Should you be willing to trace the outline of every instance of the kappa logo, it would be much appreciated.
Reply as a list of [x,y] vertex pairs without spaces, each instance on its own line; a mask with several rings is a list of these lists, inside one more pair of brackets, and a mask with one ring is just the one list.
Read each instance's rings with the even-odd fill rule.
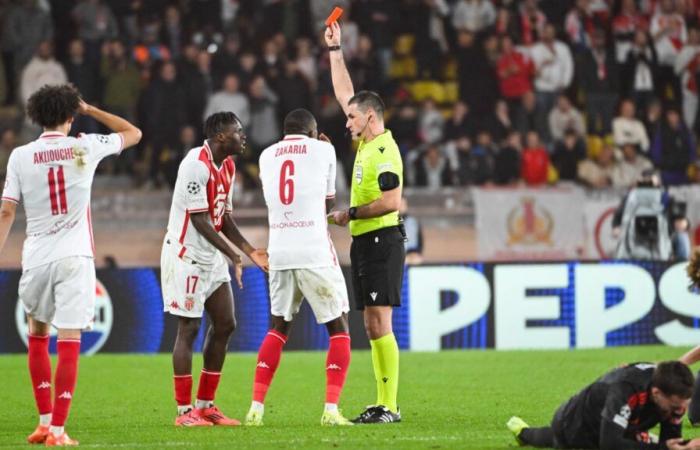
[[37,389],[50,389],[51,387],[51,386],[50,382],[46,381],[42,381],[37,387]]
[[264,368],[268,369],[270,368],[268,364],[263,361],[260,361],[257,365],[258,368]]
[[336,370],[340,371],[341,369],[341,367],[333,363],[327,366],[327,370]]
[[174,309],[179,309],[179,303],[178,305],[177,301],[172,301],[170,305],[171,308]]
[[372,299],[372,301],[376,301],[376,300],[378,293],[376,292],[372,292],[371,291],[370,296]]
[[68,400],[72,399],[72,394],[68,391],[64,391],[58,398],[64,399],[68,399]]

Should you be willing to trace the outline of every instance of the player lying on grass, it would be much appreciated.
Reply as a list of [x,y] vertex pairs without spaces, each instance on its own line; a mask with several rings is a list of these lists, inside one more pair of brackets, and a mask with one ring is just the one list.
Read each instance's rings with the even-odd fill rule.
[[[82,330],[91,328],[95,314],[96,280],[92,228],[90,220],[90,199],[93,176],[100,161],[138,143],[142,132],[128,121],[82,102],[78,91],[71,85],[49,86],[45,85],[30,97],[27,104],[27,115],[45,130],[38,139],[13,150],[10,156],[0,212],[0,252],[3,247],[15,217],[16,206],[21,200],[26,214],[27,233],[22,256],[22,272],[18,295],[27,315],[29,328],[28,347],[28,365],[35,399],[40,418],[38,428],[26,439],[33,444],[44,443],[48,446],[68,446],[79,445],[63,431],[76,385]],[[109,135],[90,134],[74,137],[68,136],[76,113],[93,118],[112,131]],[[57,329],[58,338],[56,347],[58,358],[53,385],[54,397],[52,405],[51,361],[49,354],[49,334],[51,325]]]
[[[696,290],[700,288],[700,249],[696,249],[691,256],[686,271],[691,283],[689,288]],[[694,426],[700,425],[700,376],[697,376],[695,380],[694,392],[688,410],[688,416],[690,423]],[[680,361],[689,366],[700,361],[700,345],[692,349],[681,357]]]
[[[693,376],[686,364],[676,361],[667,361],[659,364],[645,363],[634,363],[610,371],[562,404],[555,413],[550,426],[532,429],[520,417],[513,417],[508,421],[507,426],[521,446],[526,446],[563,449],[639,450],[700,450],[700,438],[685,443],[681,437],[682,419],[686,412],[693,390]],[[660,435],[657,440],[647,432],[660,423]]]
[[350,360],[350,340],[347,318],[349,304],[345,281],[337,260],[336,252],[328,234],[326,214],[332,207],[335,195],[336,161],[335,150],[324,135],[318,136],[316,120],[308,110],[298,109],[288,114],[284,122],[284,139],[262,151],[260,159],[260,174],[269,215],[269,239],[270,271],[269,284],[271,303],[272,327],[260,347],[255,375],[252,404],[246,419],[246,425],[262,425],[265,397],[279,363],[283,347],[287,339],[293,317],[299,310],[303,296],[310,305],[319,324],[325,324],[330,337],[326,365],[326,404],[321,420],[322,425],[353,425],[338,410],[338,402],[345,380]]
[[[237,282],[241,288],[242,265],[240,257],[219,233],[244,252],[256,264],[266,270],[267,258],[265,250],[255,250],[240,233],[232,214],[232,197],[236,167],[231,156],[244,152],[246,138],[239,120],[233,112],[220,112],[207,117],[204,129],[206,139],[203,146],[190,150],[179,166],[161,258],[161,276],[164,310],[178,317],[178,330],[173,352],[174,383],[178,414],[174,425],[179,426],[240,425],[237,420],[228,418],[213,404],[230,337],[235,327],[234,309],[227,258],[234,264]],[[203,347],[203,365],[194,409],[191,404],[192,378],[191,372],[193,345],[201,325],[201,319],[205,310],[210,320]]]

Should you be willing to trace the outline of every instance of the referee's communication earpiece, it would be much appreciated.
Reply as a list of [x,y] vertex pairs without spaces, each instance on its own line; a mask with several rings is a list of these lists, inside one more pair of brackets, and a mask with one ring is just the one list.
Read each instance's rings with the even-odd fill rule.
[[368,125],[369,121],[371,118],[371,116],[368,116],[367,120],[366,118],[366,122],[362,129],[357,133],[356,132],[356,137],[360,138],[363,132],[364,132]]

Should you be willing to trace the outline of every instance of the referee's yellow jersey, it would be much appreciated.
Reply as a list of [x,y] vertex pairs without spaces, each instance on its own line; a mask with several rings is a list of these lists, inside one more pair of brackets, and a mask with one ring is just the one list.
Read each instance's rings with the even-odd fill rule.
[[[399,149],[390,131],[386,131],[369,142],[360,141],[354,163],[351,190],[350,206],[358,206],[368,204],[381,197],[378,178],[381,173],[392,172],[399,177],[400,185],[403,186],[403,165]],[[349,224],[351,235],[356,236],[383,228],[399,225],[399,216],[397,211],[379,217],[367,219],[352,220]]]

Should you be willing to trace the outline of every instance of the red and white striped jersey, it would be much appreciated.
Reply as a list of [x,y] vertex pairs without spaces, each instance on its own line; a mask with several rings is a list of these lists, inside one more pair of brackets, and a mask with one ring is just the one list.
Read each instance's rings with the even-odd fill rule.
[[178,255],[195,261],[200,264],[212,264],[218,250],[212,245],[192,226],[190,216],[194,213],[208,212],[210,222],[218,233],[222,229],[224,215],[232,211],[233,188],[235,177],[235,163],[231,157],[226,158],[218,168],[214,162],[211,151],[206,141],[204,145],[190,150],[180,164],[174,189],[167,230],[167,236],[172,244],[179,244]]
[[83,134],[78,137],[70,137],[58,132],[45,132],[36,140],[13,150],[10,156],[2,199],[23,204],[26,215],[26,239],[24,243],[22,258],[22,269],[29,269],[71,256],[83,256],[94,257],[94,247],[90,214],[90,202],[92,182],[97,165],[104,157],[119,153],[123,146],[123,138],[118,132],[109,135],[93,134]]
[[335,197],[336,163],[335,149],[331,144],[301,135],[287,135],[283,140],[265,149],[259,158],[260,177],[268,210],[269,234],[268,250],[270,269],[277,270],[326,267],[337,265],[337,256],[332,242],[328,234],[325,199]]

